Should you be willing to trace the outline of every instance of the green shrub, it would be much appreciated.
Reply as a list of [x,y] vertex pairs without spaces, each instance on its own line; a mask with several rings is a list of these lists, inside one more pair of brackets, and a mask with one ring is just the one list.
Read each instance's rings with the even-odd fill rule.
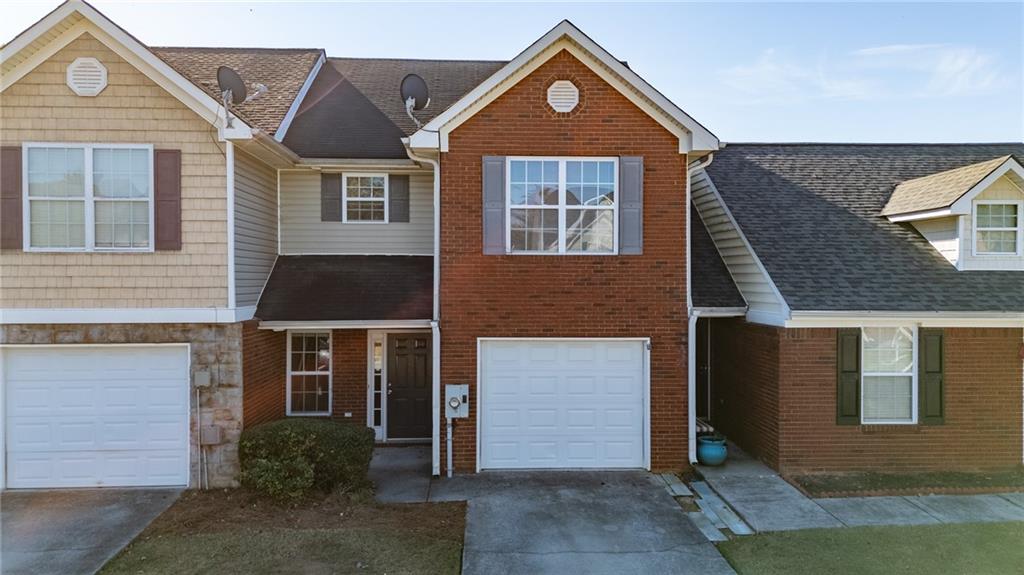
[[369,428],[342,424],[326,419],[290,418],[259,425],[243,431],[239,447],[242,484],[275,499],[293,501],[303,498],[314,490],[328,492],[338,487],[358,487],[365,484],[374,444],[374,431]]

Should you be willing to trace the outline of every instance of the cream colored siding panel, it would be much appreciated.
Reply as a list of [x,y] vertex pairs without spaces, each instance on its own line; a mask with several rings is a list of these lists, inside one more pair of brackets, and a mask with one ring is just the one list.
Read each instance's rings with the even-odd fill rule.
[[[964,217],[963,226],[963,239],[961,247],[962,258],[961,269],[966,270],[989,269],[1024,270],[1024,255],[1018,256],[1009,255],[1005,256],[974,256],[974,218],[973,211],[976,205],[972,201],[972,213]],[[975,201],[997,200],[1018,201],[1024,200],[1024,193],[1008,176],[1003,176],[975,197]]]
[[[0,138],[4,147],[29,142],[63,142],[151,144],[156,148],[177,149],[182,151],[182,250],[147,253],[28,253],[17,250],[0,251],[0,308],[172,308],[227,307],[226,165],[224,153],[213,126],[93,37],[85,33],[3,91],[0,112]],[[66,66],[79,57],[96,57],[108,70],[108,86],[96,97],[78,97],[65,85]]]
[[752,253],[714,189],[705,171],[696,169],[692,174],[691,189],[692,199],[739,291],[746,301],[751,312],[771,315],[781,318],[787,311],[785,304],[776,292],[768,277],[759,265],[756,256]]
[[959,217],[954,216],[929,220],[924,220],[913,222],[914,227],[928,240],[930,244],[946,258],[951,264],[956,265],[959,258]]
[[304,254],[377,254],[432,255],[433,251],[433,176],[427,172],[410,175],[409,206],[409,223],[368,224],[321,221],[320,173],[312,170],[283,170],[281,174],[281,251],[283,255]]
[[244,153],[235,151],[235,255],[236,305],[240,307],[255,306],[276,259],[277,253],[277,174],[275,169]]

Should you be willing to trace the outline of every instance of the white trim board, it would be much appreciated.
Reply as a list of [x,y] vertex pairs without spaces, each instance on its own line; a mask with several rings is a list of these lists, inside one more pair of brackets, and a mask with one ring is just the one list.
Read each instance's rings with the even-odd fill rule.
[[326,61],[326,52],[322,50],[317,60],[314,64],[288,110],[273,137],[278,142],[283,142],[287,132],[308,92],[323,65]]
[[0,325],[23,324],[91,324],[126,323],[235,323],[252,319],[255,313],[255,306],[239,308],[57,308],[0,308]]
[[443,153],[448,151],[448,134],[560,51],[566,50],[672,133],[679,137],[679,153],[686,153],[696,150],[714,151],[720,147],[720,142],[714,135],[629,68],[586,35],[568,20],[563,20],[499,70],[425,125],[410,137],[410,148],[440,149]]
[[304,321],[261,321],[258,329],[267,329],[277,331],[288,330],[347,329],[390,330],[411,329],[431,329],[431,320],[328,320],[318,321],[314,320]]
[[1024,327],[1024,312],[976,312],[972,313],[958,312],[909,312],[887,311],[793,311],[790,319],[786,320],[780,327],[793,328],[815,328],[904,326],[914,324],[923,327],[1004,327],[1017,328]]

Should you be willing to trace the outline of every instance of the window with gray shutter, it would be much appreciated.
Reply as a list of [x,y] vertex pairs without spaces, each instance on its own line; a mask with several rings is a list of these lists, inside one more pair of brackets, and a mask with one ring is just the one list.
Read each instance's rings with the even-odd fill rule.
[[921,328],[919,332],[919,419],[921,424],[932,425],[944,423],[944,358],[943,329]]
[[860,425],[860,390],[861,368],[861,328],[844,328],[838,330],[837,341],[837,425]]

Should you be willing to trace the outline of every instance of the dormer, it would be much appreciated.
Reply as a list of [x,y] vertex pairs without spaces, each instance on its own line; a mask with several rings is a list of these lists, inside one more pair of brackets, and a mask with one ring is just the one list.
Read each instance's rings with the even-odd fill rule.
[[897,185],[881,214],[893,222],[909,222],[948,260],[960,270],[1024,270],[1024,169],[1013,156],[1006,155],[989,160],[905,181]]

